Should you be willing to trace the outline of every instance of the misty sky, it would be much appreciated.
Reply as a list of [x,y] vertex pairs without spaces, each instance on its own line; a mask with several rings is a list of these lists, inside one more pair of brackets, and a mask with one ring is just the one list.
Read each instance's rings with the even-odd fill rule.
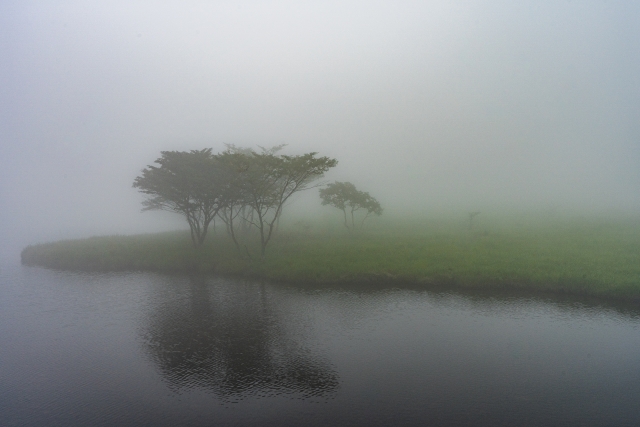
[[219,1],[5,1],[0,2],[0,237],[18,247],[31,243],[97,234],[146,232],[176,227],[182,220],[158,213],[140,213],[142,196],[131,187],[134,178],[164,150],[211,147],[222,151],[225,142],[246,146],[285,144],[290,155],[313,151],[338,158],[339,166],[326,177],[330,180],[348,180],[380,199],[387,212],[412,208],[425,212],[464,211],[496,207],[527,209],[640,210],[640,3],[625,1],[315,1]]

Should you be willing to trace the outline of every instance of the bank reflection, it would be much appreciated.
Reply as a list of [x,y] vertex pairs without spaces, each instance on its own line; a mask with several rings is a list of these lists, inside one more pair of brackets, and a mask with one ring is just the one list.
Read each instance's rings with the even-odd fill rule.
[[205,278],[195,277],[189,280],[189,291],[180,298],[169,299],[155,308],[148,318],[148,323],[144,333],[144,344],[148,353],[157,365],[163,377],[170,387],[177,391],[187,388],[203,388],[214,393],[221,399],[240,398],[250,395],[281,395],[292,394],[298,397],[326,396],[334,393],[339,384],[338,376],[328,363],[288,336],[287,330],[276,309],[276,304],[270,300],[267,286],[255,283],[248,284],[217,282],[208,283]]

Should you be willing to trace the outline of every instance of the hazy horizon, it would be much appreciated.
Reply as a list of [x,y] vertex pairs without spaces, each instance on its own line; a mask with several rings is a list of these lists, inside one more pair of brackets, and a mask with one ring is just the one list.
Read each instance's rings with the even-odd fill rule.
[[[247,147],[285,143],[288,155],[313,151],[336,158],[340,164],[325,177],[325,181],[349,181],[378,198],[389,215],[405,212],[437,213],[482,210],[640,213],[640,24],[640,5],[629,2],[472,1],[394,2],[148,2],[67,2],[7,1],[0,4],[1,98],[0,232],[5,257],[17,257],[20,248],[30,243],[103,234],[162,231],[183,226],[180,216],[140,211],[143,198],[132,186],[133,179],[164,150],[187,150],[209,147],[222,152],[225,142]],[[318,197],[304,196],[322,210]]]

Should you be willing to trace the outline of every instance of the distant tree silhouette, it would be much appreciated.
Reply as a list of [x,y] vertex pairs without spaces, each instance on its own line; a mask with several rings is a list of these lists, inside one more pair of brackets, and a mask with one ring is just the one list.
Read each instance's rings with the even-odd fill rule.
[[469,212],[469,230],[472,230],[473,228],[473,222],[475,217],[481,213],[480,211],[476,211],[474,212]]
[[[344,224],[347,229],[355,230],[356,226],[355,215],[357,211],[364,211],[364,215],[360,222],[360,227],[362,227],[365,221],[369,216],[374,215],[380,216],[383,210],[379,202],[367,192],[360,191],[356,189],[355,185],[349,182],[337,182],[337,181],[318,191],[322,200],[322,205],[329,205],[337,208],[343,211],[344,219]],[[347,220],[350,215],[351,223]]]

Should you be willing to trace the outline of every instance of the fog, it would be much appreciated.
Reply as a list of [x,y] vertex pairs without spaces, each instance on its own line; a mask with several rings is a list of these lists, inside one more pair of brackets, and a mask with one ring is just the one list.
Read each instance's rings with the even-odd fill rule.
[[[160,212],[140,213],[142,196],[132,188],[133,179],[164,150],[185,150],[208,147],[220,152],[228,142],[243,146],[287,144],[286,153],[295,154],[313,151],[337,158],[340,164],[326,176],[326,181],[347,180],[379,199],[388,214],[407,212],[434,214],[450,212],[557,209],[574,212],[640,212],[640,4],[624,1],[533,1],[331,2],[67,1],[5,1],[0,4],[0,233],[5,257],[17,258],[22,246],[55,239],[159,231],[183,226],[181,218]],[[316,195],[304,198],[323,210]]]

